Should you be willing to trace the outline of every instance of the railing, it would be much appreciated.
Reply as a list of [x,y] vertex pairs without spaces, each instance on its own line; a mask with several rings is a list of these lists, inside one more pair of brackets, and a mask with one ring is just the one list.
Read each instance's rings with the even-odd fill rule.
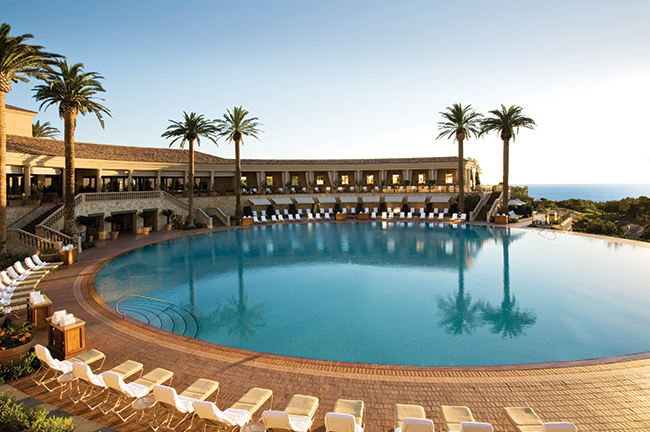
[[473,222],[480,211],[480,209],[484,206],[486,202],[489,198],[491,194],[489,193],[484,193],[480,200],[477,204],[475,208],[469,212],[469,220]]
[[[44,206],[37,206],[26,214],[21,217],[10,225],[8,228],[18,228],[26,225],[30,223],[28,222],[26,223],[21,221],[28,219],[36,212],[43,212],[43,207],[46,207],[46,205]],[[41,215],[39,214],[32,218],[31,218],[30,222],[36,219]]]
[[190,210],[188,204],[176,198],[167,192],[161,191],[158,192],[161,194],[161,198],[165,198],[164,199],[172,202],[178,206],[186,210]]
[[7,229],[8,239],[7,243],[9,248],[20,249],[34,253],[47,249],[53,248],[60,250],[62,246],[62,242],[45,239],[25,231],[13,228],[11,229]]
[[493,203],[488,212],[486,218],[488,223],[490,221],[492,216],[496,213],[497,208],[501,203],[503,197],[503,193],[501,191],[501,193]]
[[46,226],[38,225],[36,227],[37,235],[42,238],[55,242],[60,242],[66,245],[70,244],[74,244],[74,238]]
[[121,318],[125,318],[125,314],[119,311],[118,307],[120,302],[125,299],[128,298],[132,297],[155,301],[163,303],[167,303],[171,305],[168,307],[159,313],[163,313],[168,310],[174,307],[174,303],[170,301],[162,300],[154,298],[138,295],[128,295],[120,298],[117,302],[115,306],[115,311],[123,317]]
[[210,215],[212,216],[216,216],[224,226],[230,226],[230,218],[220,209],[216,207],[208,207],[207,209]]
[[196,210],[197,220],[198,218],[199,223],[205,224],[208,228],[212,228],[213,226],[213,222],[211,217],[206,214],[203,210],[199,208],[199,209]]
[[133,192],[124,191],[122,192],[112,192],[90,193],[84,193],[77,196],[81,198],[81,202],[92,202],[109,201],[130,200],[153,199],[158,199],[162,198],[162,191],[131,191]]

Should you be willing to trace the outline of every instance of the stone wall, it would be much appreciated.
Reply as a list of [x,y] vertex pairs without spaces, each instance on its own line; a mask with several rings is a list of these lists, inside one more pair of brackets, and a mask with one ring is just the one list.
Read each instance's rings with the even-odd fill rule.
[[[47,205],[35,206],[7,206],[7,228],[22,228],[49,210],[55,205],[52,204]],[[12,225],[16,224],[16,226]]]

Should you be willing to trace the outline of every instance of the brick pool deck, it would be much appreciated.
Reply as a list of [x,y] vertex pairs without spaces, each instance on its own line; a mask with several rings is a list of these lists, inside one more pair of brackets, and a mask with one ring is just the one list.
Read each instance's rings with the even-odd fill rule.
[[[53,300],[53,310],[65,309],[85,321],[87,346],[104,352],[107,358],[103,371],[129,359],[143,363],[145,373],[159,366],[174,372],[173,386],[180,391],[198,378],[214,379],[220,383],[219,406],[225,409],[253,386],[274,390],[273,408],[282,409],[294,393],[317,396],[320,400],[313,429],[324,432],[323,419],[338,398],[360,399],[366,402],[366,432],[387,432],[393,429],[394,403],[422,404],[428,417],[434,420],[436,431],[441,430],[438,414],[439,405],[464,405],[469,407],[477,421],[491,422],[496,431],[510,430],[502,427],[502,406],[527,406],[533,408],[544,421],[572,421],[580,431],[650,431],[650,352],[611,359],[513,367],[413,367],[332,362],[264,354],[224,347],[161,331],[136,321],[120,318],[88,290],[95,272],[109,260],[129,250],[160,241],[214,230],[155,232],[149,235],[123,236],[115,241],[98,241],[97,247],[83,252],[76,264],[59,268],[37,287]],[[26,377],[10,384],[33,397],[70,413],[120,431],[144,431],[150,429],[132,420],[124,424],[113,415],[103,415],[100,410],[91,411],[83,404],[74,405],[68,397],[58,400],[58,392],[49,393]]]

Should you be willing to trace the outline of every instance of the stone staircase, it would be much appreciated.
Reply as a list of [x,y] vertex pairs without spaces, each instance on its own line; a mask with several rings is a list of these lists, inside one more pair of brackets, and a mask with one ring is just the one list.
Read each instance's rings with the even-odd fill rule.
[[21,229],[32,234],[36,234],[36,226],[42,223],[46,219],[53,213],[63,206],[61,205],[55,205],[49,210],[30,222]]
[[479,211],[479,212],[475,219],[477,221],[487,221],[487,214],[496,200],[500,196],[501,192],[492,192],[488,199]]

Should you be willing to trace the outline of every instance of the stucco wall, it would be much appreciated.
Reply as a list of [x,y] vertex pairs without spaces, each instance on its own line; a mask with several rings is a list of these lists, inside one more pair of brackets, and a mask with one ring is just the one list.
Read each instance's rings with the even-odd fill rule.
[[32,136],[32,119],[36,113],[16,111],[9,109],[6,110],[7,134],[30,137]]

